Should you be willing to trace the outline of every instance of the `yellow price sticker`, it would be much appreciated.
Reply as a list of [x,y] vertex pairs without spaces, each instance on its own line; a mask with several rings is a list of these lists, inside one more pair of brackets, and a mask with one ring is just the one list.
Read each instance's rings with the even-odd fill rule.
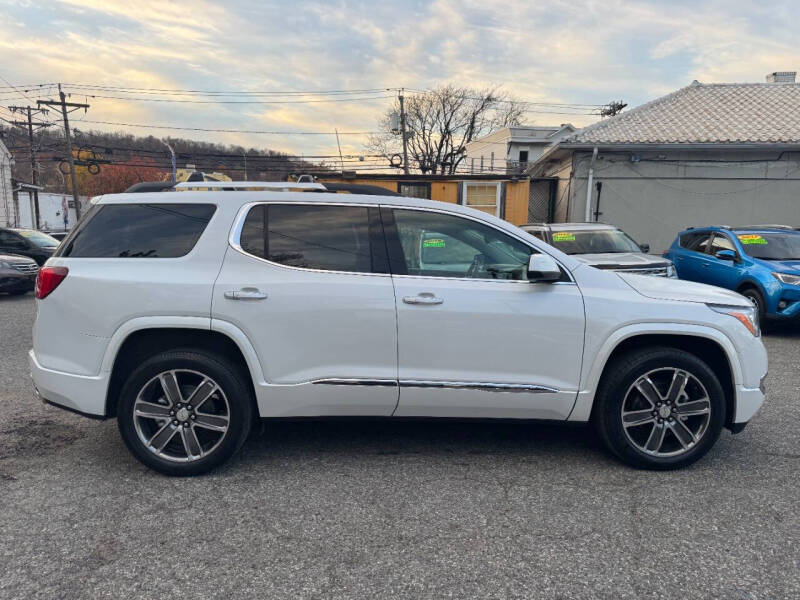
[[568,242],[575,241],[575,234],[568,232],[558,232],[552,234],[553,242]]

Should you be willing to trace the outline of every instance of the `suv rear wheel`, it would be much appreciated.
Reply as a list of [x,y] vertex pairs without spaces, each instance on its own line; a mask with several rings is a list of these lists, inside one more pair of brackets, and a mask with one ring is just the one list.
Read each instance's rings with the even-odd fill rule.
[[130,375],[123,386],[118,409],[118,425],[124,441],[133,454],[148,467],[168,475],[184,476],[204,473],[224,462],[240,449],[249,432],[253,416],[253,404],[249,387],[243,382],[238,369],[223,357],[210,353],[192,350],[175,350],[162,353],[147,360]]
[[614,361],[609,367],[598,390],[594,424],[606,447],[623,461],[636,467],[661,470],[678,468],[691,464],[703,456],[713,445],[719,436],[725,420],[725,403],[723,390],[717,377],[707,364],[691,353],[673,348],[651,348],[631,352]]

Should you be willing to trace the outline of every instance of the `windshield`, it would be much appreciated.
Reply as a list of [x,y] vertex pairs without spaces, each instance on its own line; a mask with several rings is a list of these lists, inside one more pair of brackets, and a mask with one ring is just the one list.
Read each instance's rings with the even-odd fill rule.
[[800,260],[800,233],[786,232],[776,233],[767,232],[747,234],[741,233],[737,236],[746,254],[754,258],[766,260]]
[[50,247],[54,248],[58,246],[60,242],[52,237],[39,231],[33,230],[20,230],[18,233],[30,241],[30,242],[39,247]]
[[553,231],[552,236],[552,245],[567,254],[630,253],[631,252],[640,253],[641,249],[627,234],[618,230],[591,230],[589,231]]

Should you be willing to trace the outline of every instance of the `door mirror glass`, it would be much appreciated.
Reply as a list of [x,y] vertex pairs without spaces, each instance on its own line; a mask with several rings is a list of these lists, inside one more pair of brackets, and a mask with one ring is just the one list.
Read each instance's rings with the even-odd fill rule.
[[730,250],[720,250],[715,253],[716,258],[721,260],[736,261],[736,255],[734,251]]
[[650,251],[650,245],[646,243],[642,244],[640,244],[640,248],[643,253],[649,253]]
[[554,259],[548,255],[544,254],[531,254],[528,266],[528,280],[532,282],[553,282],[561,279],[561,269]]

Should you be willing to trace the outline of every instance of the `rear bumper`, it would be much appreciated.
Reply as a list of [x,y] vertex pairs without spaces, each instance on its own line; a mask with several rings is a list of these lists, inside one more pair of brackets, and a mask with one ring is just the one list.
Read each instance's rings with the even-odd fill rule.
[[29,350],[29,366],[31,375],[37,395],[47,403],[92,417],[105,417],[105,405],[108,382],[108,372],[97,376],[77,375],[49,369],[42,367],[37,360],[34,351]]

